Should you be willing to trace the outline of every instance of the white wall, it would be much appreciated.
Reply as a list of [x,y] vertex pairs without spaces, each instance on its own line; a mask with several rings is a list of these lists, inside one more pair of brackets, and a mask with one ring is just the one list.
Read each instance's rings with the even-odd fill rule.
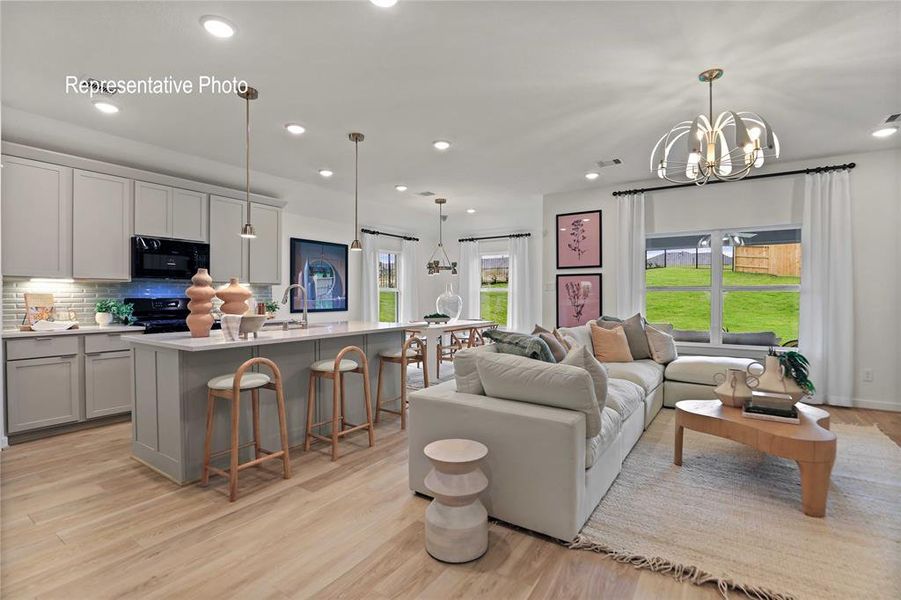
[[[781,171],[820,165],[856,162],[857,168],[852,171],[853,243],[855,278],[855,399],[861,407],[901,410],[901,312],[901,244],[898,239],[901,226],[901,150],[895,149],[814,159],[791,163],[776,163],[768,170]],[[647,229],[649,233],[675,232],[724,227],[743,227],[801,223],[803,195],[803,175],[681,189],[647,194]],[[616,199],[610,195],[613,190],[660,185],[657,179],[647,181],[544,196],[544,264],[543,323],[551,326],[555,321],[555,214],[596,208],[603,211],[603,269],[597,270],[603,273],[603,312],[617,315],[615,287],[617,283],[616,262],[618,247]],[[863,382],[862,369],[873,369],[873,382]]]

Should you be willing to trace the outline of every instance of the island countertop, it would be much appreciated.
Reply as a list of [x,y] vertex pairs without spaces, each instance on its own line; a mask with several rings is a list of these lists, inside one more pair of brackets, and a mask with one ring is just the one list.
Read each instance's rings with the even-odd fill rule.
[[221,330],[210,331],[210,336],[205,338],[193,338],[189,332],[183,332],[135,335],[123,335],[122,340],[138,345],[192,352],[270,345],[348,336],[401,331],[413,325],[406,323],[390,323],[355,321],[313,324],[305,329],[297,328],[286,330],[272,326],[261,329],[257,337],[250,336],[246,339],[240,339],[236,341],[226,340]]

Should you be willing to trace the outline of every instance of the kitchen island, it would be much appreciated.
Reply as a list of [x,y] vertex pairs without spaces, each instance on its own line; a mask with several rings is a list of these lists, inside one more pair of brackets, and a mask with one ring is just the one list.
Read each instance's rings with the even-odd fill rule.
[[[374,410],[379,352],[400,350],[404,340],[405,324],[350,321],[330,324],[312,324],[306,329],[264,328],[257,337],[235,341],[226,340],[221,331],[212,331],[209,338],[193,338],[186,332],[123,336],[133,347],[132,377],[134,398],[132,448],[133,457],[179,484],[185,484],[199,480],[202,466],[208,380],[215,376],[234,373],[243,362],[254,357],[267,357],[277,364],[282,374],[288,423],[289,445],[294,446],[304,443],[310,365],[317,360],[332,358],[345,346],[358,346],[368,357],[372,401]],[[274,391],[262,390],[260,394],[262,446],[274,450],[280,447]],[[362,387],[359,376],[350,375],[346,386],[348,419],[356,424],[365,420]],[[226,401],[216,405],[212,452],[228,449],[229,442],[230,411]],[[321,421],[331,417],[331,387],[325,386],[316,393],[315,421]],[[383,397],[392,398],[400,395],[399,373],[388,367],[383,382]],[[252,438],[252,425],[248,393],[240,417],[242,444]],[[242,460],[247,459],[252,449],[245,448]]]

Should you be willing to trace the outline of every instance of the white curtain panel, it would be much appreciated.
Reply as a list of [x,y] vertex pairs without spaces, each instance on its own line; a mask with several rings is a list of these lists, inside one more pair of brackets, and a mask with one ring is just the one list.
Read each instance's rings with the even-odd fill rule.
[[846,170],[806,175],[802,231],[802,256],[799,337],[799,349],[810,361],[810,378],[816,388],[814,402],[844,406],[852,405],[854,377],[853,328],[854,312],[853,299],[852,234],[852,216],[850,190],[850,173]]
[[508,330],[525,333],[530,332],[532,327],[531,294],[531,284],[529,264],[529,237],[515,237],[509,239],[508,303],[507,320],[506,326]]
[[361,317],[363,321],[372,322],[379,322],[378,264],[378,249],[377,236],[363,232],[361,241],[363,246],[362,255],[361,300],[362,306]]
[[645,312],[645,267],[646,263],[645,242],[645,198],[643,193],[618,196],[617,204],[618,212],[618,233],[620,237],[617,268],[617,314],[624,318],[636,314]]
[[480,317],[480,302],[481,272],[479,242],[460,242],[460,261],[458,265],[459,279],[459,294],[463,301],[463,310],[460,317],[476,319]]
[[398,282],[400,297],[399,315],[398,319],[402,322],[412,322],[418,319],[418,301],[417,269],[425,266],[418,263],[419,248],[419,242],[405,239],[402,244],[398,272]]

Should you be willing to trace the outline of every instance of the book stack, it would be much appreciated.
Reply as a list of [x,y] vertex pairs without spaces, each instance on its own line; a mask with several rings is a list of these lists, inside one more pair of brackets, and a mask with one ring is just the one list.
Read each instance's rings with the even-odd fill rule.
[[795,402],[790,395],[775,392],[753,391],[751,399],[746,404],[742,412],[743,417],[796,424],[800,422]]

